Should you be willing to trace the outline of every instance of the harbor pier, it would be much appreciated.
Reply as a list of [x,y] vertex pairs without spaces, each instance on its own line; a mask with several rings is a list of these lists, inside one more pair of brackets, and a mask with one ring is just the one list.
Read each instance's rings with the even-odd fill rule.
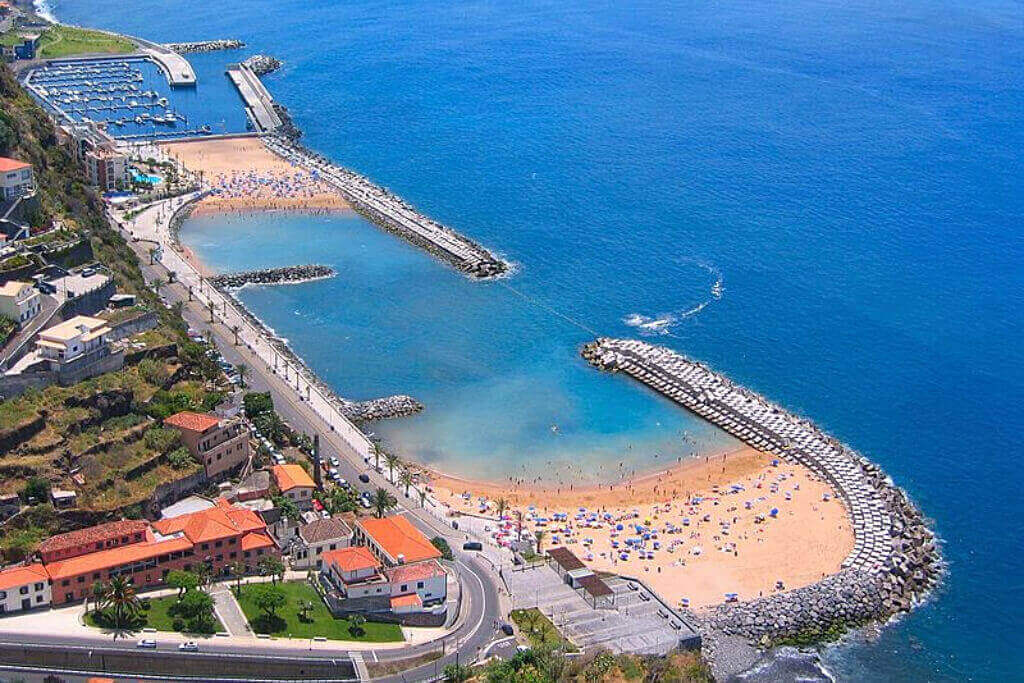
[[272,132],[279,128],[283,123],[274,106],[273,98],[263,85],[258,76],[243,63],[228,65],[226,73],[238,91],[244,103],[246,112],[253,127],[258,132]]
[[508,273],[509,264],[491,254],[488,250],[453,230],[425,216],[399,197],[359,174],[334,164],[324,157],[306,149],[297,143],[282,136],[268,135],[263,138],[268,148],[292,162],[315,171],[318,177],[335,188],[355,210],[379,226],[398,235],[453,265],[463,273],[479,279],[493,278]]

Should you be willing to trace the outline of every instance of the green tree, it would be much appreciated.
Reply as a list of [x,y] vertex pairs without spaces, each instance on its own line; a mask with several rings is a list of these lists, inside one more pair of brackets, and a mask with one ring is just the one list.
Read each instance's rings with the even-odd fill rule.
[[394,476],[393,472],[395,467],[401,464],[401,460],[396,454],[392,453],[387,453],[385,456],[385,461],[389,469],[389,481],[394,482]]
[[443,671],[444,679],[447,683],[462,683],[470,678],[471,672],[470,667],[460,664],[454,663],[446,666]]
[[269,392],[258,393],[253,392],[245,394],[243,398],[243,406],[246,417],[251,419],[257,416],[275,411],[272,398]]
[[405,492],[405,496],[408,497],[409,495],[409,489],[413,483],[413,477],[411,472],[407,468],[400,473],[399,478],[399,483],[404,486]]
[[261,575],[272,577],[272,582],[275,583],[279,580],[283,581],[285,570],[285,566],[281,560],[273,556],[265,556],[258,561],[258,569]]
[[98,612],[105,599],[107,592],[107,585],[102,581],[96,581],[92,584],[90,593],[93,603],[93,609]]
[[50,482],[42,477],[31,477],[23,488],[20,493],[22,500],[29,504],[36,503],[35,504],[48,502],[50,490]]
[[246,570],[244,563],[240,561],[236,561],[230,565],[230,570],[236,581],[235,591],[237,595],[241,595],[241,581],[245,574]]
[[378,518],[383,518],[389,512],[397,506],[397,499],[384,488],[377,488],[375,492],[372,500],[375,511]]
[[298,508],[294,501],[287,497],[278,495],[272,498],[273,505],[280,510],[281,516],[293,522],[298,521],[300,517],[300,513]]
[[306,600],[301,602],[297,611],[299,616],[300,620],[306,623],[310,623],[309,613],[313,610],[314,606],[313,601]]
[[129,580],[121,576],[116,576],[108,583],[106,592],[103,602],[105,607],[112,619],[113,625],[118,628],[124,628],[130,626],[137,617],[140,609],[140,603],[134,587]]
[[534,534],[536,545],[536,551],[538,555],[542,555],[542,543],[544,538],[546,534],[546,531],[542,529],[539,529],[534,532]]
[[349,617],[349,630],[351,634],[358,637],[364,634],[364,625],[366,621],[365,617],[359,614],[355,614]]
[[247,590],[247,594],[251,596],[254,604],[269,617],[275,617],[277,611],[285,605],[287,601],[287,597],[282,588],[274,584],[257,584],[250,586]]
[[188,623],[188,630],[199,633],[212,631],[214,624],[213,614],[214,610],[214,601],[208,593],[197,589],[187,591],[177,604],[177,611]]
[[199,578],[196,574],[189,571],[179,570],[171,570],[166,579],[166,584],[170,587],[178,589],[178,599],[180,600],[187,591],[197,588],[200,585]]
[[236,370],[238,374],[239,378],[239,387],[244,389],[246,385],[245,379],[248,374],[249,370],[248,366],[242,363],[236,364]]
[[375,441],[372,445],[372,450],[375,460],[375,469],[380,470],[380,460],[381,456],[385,454],[385,452],[380,444]]

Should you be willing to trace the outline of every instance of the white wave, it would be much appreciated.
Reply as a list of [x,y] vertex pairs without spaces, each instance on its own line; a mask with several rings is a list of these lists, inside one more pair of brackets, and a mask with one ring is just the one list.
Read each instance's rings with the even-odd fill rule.
[[709,289],[709,296],[699,303],[689,309],[660,313],[650,316],[639,313],[631,313],[623,318],[623,323],[640,330],[641,335],[666,335],[672,333],[672,329],[682,321],[698,314],[712,303],[721,299],[724,293],[723,277],[720,271],[713,266],[699,261],[694,262],[715,278]]
[[49,21],[55,23],[58,21],[54,14],[47,0],[33,0],[33,8],[36,14]]

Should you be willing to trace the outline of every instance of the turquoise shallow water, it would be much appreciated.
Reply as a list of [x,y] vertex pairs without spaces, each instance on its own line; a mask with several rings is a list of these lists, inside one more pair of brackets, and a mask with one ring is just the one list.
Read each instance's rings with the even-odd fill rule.
[[[933,516],[950,562],[950,579],[934,600],[868,644],[852,643],[828,651],[829,666],[847,680],[1021,680],[1023,670],[1018,440],[1024,382],[1022,230],[1024,223],[1024,11],[1017,1],[888,0],[684,3],[464,2],[251,2],[138,0],[130,4],[61,0],[56,15],[163,40],[237,36],[250,43],[249,51],[202,56],[199,76],[211,120],[226,119],[239,103],[223,79],[223,65],[257,49],[287,61],[267,86],[294,114],[310,145],[394,188],[422,209],[506,254],[522,266],[509,285],[469,283],[422,255],[356,221],[267,217],[241,224],[210,219],[187,227],[187,237],[212,264],[232,267],[306,258],[348,264],[337,281],[246,293],[242,296],[344,393],[363,397],[404,390],[427,399],[429,412],[407,423],[387,425],[387,436],[437,462],[545,465],[552,446],[568,443],[591,454],[577,464],[612,463],[623,439],[649,454],[696,423],[633,386],[582,368],[575,353],[589,333],[547,311],[557,311],[605,335],[637,334],[624,320],[669,320],[672,336],[656,337],[809,416],[880,463]],[[694,315],[684,315],[704,303],[720,274],[724,295]],[[464,454],[489,450],[485,462]]]

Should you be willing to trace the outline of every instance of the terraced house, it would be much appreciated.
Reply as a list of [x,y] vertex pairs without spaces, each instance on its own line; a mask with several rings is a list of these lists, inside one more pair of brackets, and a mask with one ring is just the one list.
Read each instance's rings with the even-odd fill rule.
[[[256,513],[219,499],[212,508],[154,522],[139,520],[122,520],[54,536],[42,543],[38,551],[39,561],[31,565],[10,567],[0,572],[0,586],[9,586],[2,591],[23,599],[6,599],[4,603],[6,611],[49,604],[58,605],[86,599],[94,583],[125,575],[140,589],[161,586],[169,572],[176,569],[189,570],[205,563],[214,574],[224,574],[234,562],[241,562],[249,573],[255,571],[259,560],[266,555],[281,556],[278,548],[266,531],[266,525]],[[36,588],[36,583],[45,583],[42,588]]]

